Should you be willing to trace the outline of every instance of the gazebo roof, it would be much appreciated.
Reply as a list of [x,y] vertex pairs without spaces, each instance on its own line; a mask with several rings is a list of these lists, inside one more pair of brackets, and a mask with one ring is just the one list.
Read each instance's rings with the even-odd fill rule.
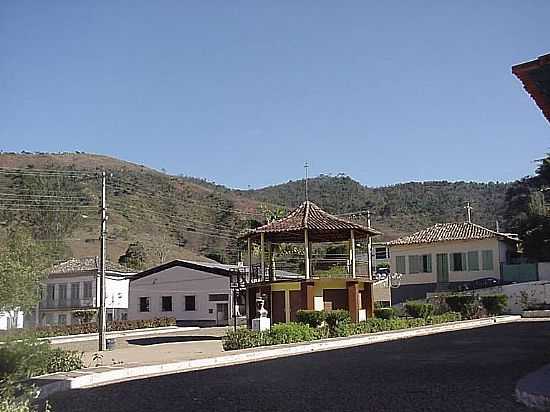
[[550,121],[550,53],[537,58],[535,60],[513,66],[512,71],[520,80],[526,90],[532,97],[541,110],[548,121]]
[[310,201],[306,201],[287,216],[252,230],[243,235],[242,238],[247,238],[258,239],[261,233],[266,233],[266,240],[274,242],[295,242],[304,241],[304,230],[308,229],[308,237],[311,242],[334,242],[348,240],[350,239],[350,231],[354,229],[354,234],[355,238],[364,238],[368,236],[379,235],[382,233],[370,227],[364,226],[330,214],[326,212]]

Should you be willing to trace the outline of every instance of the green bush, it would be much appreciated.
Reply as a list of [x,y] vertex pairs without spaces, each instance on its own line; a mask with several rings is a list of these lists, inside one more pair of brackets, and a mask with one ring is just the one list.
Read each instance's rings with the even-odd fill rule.
[[273,325],[268,334],[270,344],[274,345],[307,341],[318,339],[315,328],[313,328],[306,324],[300,323],[290,322]]
[[394,308],[388,307],[384,307],[386,308],[378,308],[374,310],[374,314],[376,318],[385,319],[391,319],[395,317],[395,312]]
[[507,305],[508,299],[507,295],[501,294],[495,295],[489,295],[481,297],[481,303],[484,309],[486,310],[488,314],[493,315],[498,315],[502,314]]
[[[92,333],[97,333],[97,323],[85,323],[69,325],[50,326],[46,326],[27,329],[22,329],[10,330],[9,332],[0,334],[0,340],[13,339],[11,338],[23,339],[31,337],[42,338],[59,336],[74,335]],[[176,325],[176,318],[157,318],[149,320],[133,320],[115,321],[107,323],[107,331],[121,331],[148,328],[172,326]]]
[[324,311],[306,310],[298,310],[296,314],[296,318],[298,323],[306,324],[313,328],[317,328],[322,324],[325,319],[326,314]]
[[330,331],[335,331],[338,326],[342,324],[351,322],[351,316],[348,310],[333,310],[325,313],[325,321]]
[[450,307],[452,311],[460,313],[463,319],[475,319],[480,318],[486,316],[486,311],[481,305],[480,301],[476,296],[470,295],[450,295],[445,298],[446,303]]
[[306,324],[296,323],[278,324],[273,326],[270,331],[257,332],[244,328],[240,328],[235,331],[227,331],[222,341],[224,350],[228,351],[262,346],[309,341],[330,337],[339,337],[411,328],[461,320],[461,313],[449,312],[442,315],[436,315],[425,318],[399,318],[387,319],[375,318],[357,323],[349,322],[349,317],[340,314],[334,318],[340,318],[332,329],[328,327],[313,328]]
[[415,302],[411,301],[405,303],[404,307],[406,312],[410,317],[417,318],[426,318],[433,315],[434,311],[434,307],[432,304],[420,302]]

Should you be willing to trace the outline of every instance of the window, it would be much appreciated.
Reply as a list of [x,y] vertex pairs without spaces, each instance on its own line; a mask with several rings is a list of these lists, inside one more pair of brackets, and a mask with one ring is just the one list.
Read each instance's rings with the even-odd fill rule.
[[55,299],[55,285],[51,284],[48,284],[47,287],[47,299],[50,301],[54,301]]
[[378,261],[379,259],[381,260],[386,259],[388,258],[387,249],[386,247],[376,247],[375,250],[375,257]]
[[468,270],[471,271],[479,271],[479,252],[477,251],[471,251],[467,253],[468,266]]
[[408,255],[409,263],[409,273],[412,274],[420,273],[422,268],[421,269],[422,263],[422,257],[418,255],[410,255],[409,257]]
[[80,284],[78,283],[72,283],[71,286],[71,299],[74,300],[78,300],[80,297]]
[[66,301],[67,297],[67,285],[65,284],[59,284],[58,287],[59,297],[59,301],[63,302]]
[[228,301],[229,299],[229,298],[228,294],[210,294],[209,297],[209,301],[211,302],[224,301]]
[[58,317],[58,324],[61,325],[66,325],[67,323],[67,316],[64,314],[59,314]]
[[406,273],[406,257],[404,256],[396,256],[396,272],[399,273],[403,274]]
[[86,281],[85,283],[84,281],[83,296],[85,298],[91,298],[92,296],[92,282],[90,281]]
[[466,254],[464,253],[453,253],[452,256],[452,270],[455,271],[466,271]]
[[165,312],[172,312],[172,296],[162,296],[161,301],[162,299],[162,311]]
[[492,270],[494,269],[493,264],[493,251],[491,250],[486,250],[482,251],[482,270]]
[[140,297],[139,306],[139,311],[142,312],[149,312],[150,310],[150,301],[149,297]]
[[185,311],[195,311],[196,309],[195,296],[185,296]]
[[431,255],[410,255],[409,258],[409,273],[413,274],[416,273],[432,273],[432,268]]

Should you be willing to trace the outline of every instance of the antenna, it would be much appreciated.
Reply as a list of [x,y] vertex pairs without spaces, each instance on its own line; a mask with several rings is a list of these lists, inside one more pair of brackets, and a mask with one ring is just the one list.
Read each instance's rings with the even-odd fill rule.
[[306,161],[304,165],[305,171],[305,200],[308,201],[308,171],[309,165],[307,161]]
[[471,212],[473,208],[470,206],[470,202],[467,202],[467,205],[463,208],[467,209],[468,222],[471,223],[472,223],[471,220]]

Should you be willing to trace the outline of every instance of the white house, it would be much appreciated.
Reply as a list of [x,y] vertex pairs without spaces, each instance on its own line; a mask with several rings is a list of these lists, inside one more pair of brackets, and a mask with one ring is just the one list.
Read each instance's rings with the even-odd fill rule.
[[392,305],[411,299],[424,298],[428,292],[447,290],[467,282],[482,278],[491,277],[502,279],[501,272],[503,265],[509,263],[511,255],[517,251],[518,238],[511,234],[499,233],[470,222],[438,224],[407,236],[388,242],[390,249],[391,271],[402,274],[400,287],[392,289]]
[[[174,317],[179,324],[204,326],[227,325],[233,317],[235,306],[233,302],[233,296],[230,286],[230,275],[238,266],[225,265],[214,263],[192,262],[180,260],[175,260],[139,273],[132,277],[130,284],[130,293],[128,315],[130,319],[151,319],[157,317]],[[238,317],[246,316],[245,312],[244,296],[239,295],[237,303],[239,310]]]
[[24,321],[24,315],[22,311],[14,311],[4,312],[0,311],[0,330],[5,330],[15,328],[22,328]]
[[[56,265],[52,268],[43,286],[43,292],[42,299],[37,308],[38,316],[34,313],[28,315],[25,322],[31,325],[61,325],[77,323],[80,321],[72,316],[74,311],[78,310],[98,308],[99,298],[99,259],[95,257],[84,257],[82,258],[74,258]],[[113,320],[122,320],[127,318],[129,278],[134,272],[123,266],[106,261],[106,283],[105,281],[107,321]]]

